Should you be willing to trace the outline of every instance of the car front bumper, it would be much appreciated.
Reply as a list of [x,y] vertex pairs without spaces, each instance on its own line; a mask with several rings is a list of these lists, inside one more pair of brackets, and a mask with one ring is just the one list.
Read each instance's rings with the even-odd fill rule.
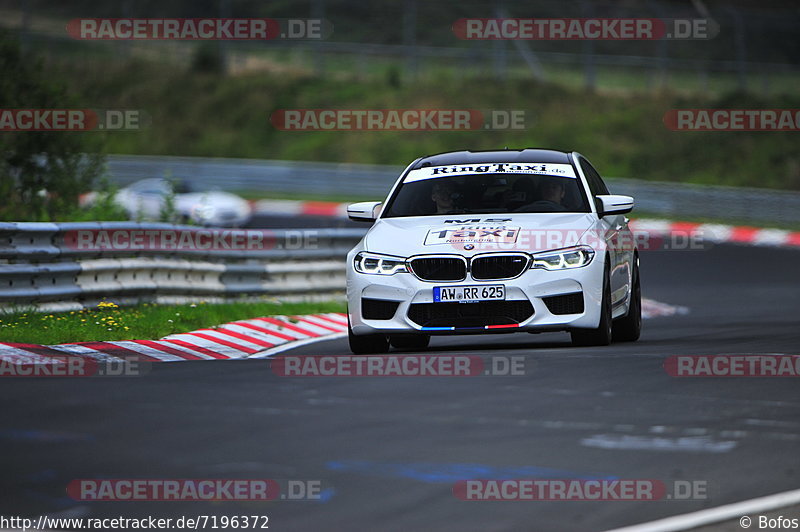
[[[394,334],[414,333],[445,334],[494,333],[522,331],[538,332],[568,330],[574,328],[593,328],[599,325],[603,280],[603,255],[598,255],[589,265],[579,268],[550,271],[542,269],[529,269],[515,279],[495,281],[476,281],[468,276],[466,280],[457,282],[438,282],[422,281],[410,272],[391,275],[362,274],[353,270],[352,254],[348,258],[347,295],[351,327],[355,335],[363,335],[375,333]],[[477,312],[478,307],[455,309],[440,313],[441,305],[482,305],[478,303],[434,303],[433,290],[434,286],[494,285],[505,285],[505,302],[521,302],[510,305],[486,305]],[[397,308],[388,319],[374,319],[374,312],[366,316],[362,305],[364,299],[397,302]],[[582,312],[563,314],[564,309],[557,309],[550,297],[581,293]],[[503,319],[492,314],[498,309],[508,309],[513,305],[517,319],[509,319],[502,310]],[[451,323],[440,314],[469,314],[469,319],[453,319]],[[528,317],[517,309],[528,307],[524,302],[529,302],[533,310]],[[419,315],[438,316],[426,324]],[[480,313],[485,309],[489,311],[482,323]],[[411,307],[420,303],[427,307]]]

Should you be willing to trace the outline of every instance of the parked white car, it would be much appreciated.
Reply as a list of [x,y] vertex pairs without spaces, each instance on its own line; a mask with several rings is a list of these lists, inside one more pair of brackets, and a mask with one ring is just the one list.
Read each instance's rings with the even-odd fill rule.
[[240,227],[250,219],[252,210],[250,204],[242,198],[230,193],[216,190],[195,192],[190,191],[185,183],[174,184],[169,180],[157,178],[151,178],[138,181],[118,191],[114,200],[126,209],[131,219],[158,220],[166,207],[170,194],[173,198],[176,221],[188,221],[207,226]]
[[599,174],[581,154],[548,150],[527,149],[477,152],[453,152],[419,158],[406,168],[384,202],[364,202],[348,206],[350,219],[375,222],[364,238],[347,257],[347,289],[350,348],[355,353],[386,352],[390,344],[399,348],[426,348],[432,335],[514,332],[569,331],[576,345],[606,345],[613,341],[636,341],[641,331],[641,297],[637,249],[625,215],[634,208],[633,197],[611,195]]

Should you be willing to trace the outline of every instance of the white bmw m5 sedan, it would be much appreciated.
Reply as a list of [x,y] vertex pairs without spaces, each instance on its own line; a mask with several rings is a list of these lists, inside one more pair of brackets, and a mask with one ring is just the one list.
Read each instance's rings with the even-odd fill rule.
[[641,297],[637,246],[625,215],[633,209],[633,197],[610,194],[600,175],[581,154],[539,149],[511,150],[451,152],[419,158],[409,165],[397,180],[385,202],[363,202],[348,206],[349,218],[374,224],[347,257],[347,288],[350,349],[355,353],[386,353],[390,345],[402,349],[425,349],[433,335],[568,331],[575,345],[607,345],[613,341],[636,341],[641,331]]

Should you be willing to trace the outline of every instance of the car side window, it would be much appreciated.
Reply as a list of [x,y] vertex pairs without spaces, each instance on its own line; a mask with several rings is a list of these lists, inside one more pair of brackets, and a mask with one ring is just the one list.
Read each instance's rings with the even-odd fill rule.
[[599,174],[586,159],[582,158],[580,160],[581,169],[586,177],[593,196],[610,194],[605,184]]

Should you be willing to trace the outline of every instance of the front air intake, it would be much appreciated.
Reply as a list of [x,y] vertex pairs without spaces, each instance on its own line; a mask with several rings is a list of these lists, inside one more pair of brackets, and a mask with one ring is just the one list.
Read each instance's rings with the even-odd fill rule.
[[467,263],[465,258],[456,256],[452,257],[441,256],[423,257],[412,258],[408,263],[413,274],[423,281],[460,281],[466,279]]
[[505,301],[485,301],[467,304],[455,303],[416,303],[409,306],[408,316],[410,320],[423,327],[478,327],[496,325],[514,325],[525,321],[533,315],[534,310],[529,300],[509,300]]
[[476,280],[496,280],[511,279],[519,276],[529,267],[529,257],[523,254],[505,253],[482,256],[477,256],[472,259],[470,269],[472,278]]
[[549,311],[555,315],[579,314],[584,312],[584,300],[582,292],[575,292],[556,296],[544,297],[543,300]]
[[368,298],[362,298],[361,305],[362,316],[364,319],[389,320],[393,318],[400,303],[399,301],[384,300]]

